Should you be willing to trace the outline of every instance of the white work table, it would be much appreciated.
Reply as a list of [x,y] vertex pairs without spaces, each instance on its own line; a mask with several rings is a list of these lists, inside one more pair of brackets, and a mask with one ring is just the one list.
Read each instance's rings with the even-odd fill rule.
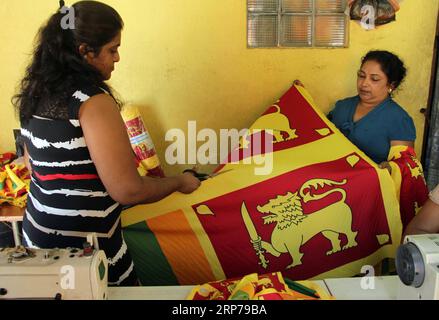
[[[399,281],[398,276],[387,276],[383,277],[347,278],[328,279],[316,281],[320,286],[328,291],[337,300],[395,300],[397,296],[397,289]],[[108,296],[109,300],[185,300],[194,286],[156,286],[152,287],[108,287]]]
[[137,287],[108,287],[108,299],[111,300],[185,300],[191,291],[194,286],[141,286]]
[[[324,281],[332,296],[333,296],[338,300],[396,300],[399,280],[398,276],[385,276],[381,277],[361,277],[351,278],[329,279],[325,279]],[[363,287],[361,286],[363,281]]]

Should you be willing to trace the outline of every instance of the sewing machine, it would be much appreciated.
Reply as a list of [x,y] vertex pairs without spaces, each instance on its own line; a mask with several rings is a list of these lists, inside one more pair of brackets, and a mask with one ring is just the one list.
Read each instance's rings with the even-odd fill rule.
[[439,300],[439,234],[425,234],[421,235],[408,235],[404,240],[404,244],[398,248],[396,259],[396,266],[398,275],[400,279],[398,290],[398,299],[411,300]]
[[95,299],[107,299],[108,295],[107,291],[108,263],[104,252],[100,250],[95,250],[91,247],[80,249],[73,248],[63,249],[31,249],[20,246],[15,248],[0,248],[0,299],[61,299],[65,300],[80,299],[88,300]]

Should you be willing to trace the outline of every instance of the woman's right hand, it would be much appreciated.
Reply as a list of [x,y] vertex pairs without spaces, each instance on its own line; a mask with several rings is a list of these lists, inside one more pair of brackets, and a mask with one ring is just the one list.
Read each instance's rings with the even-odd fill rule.
[[198,189],[202,182],[191,173],[189,171],[178,176],[180,180],[180,187],[178,191],[185,194],[189,194]]

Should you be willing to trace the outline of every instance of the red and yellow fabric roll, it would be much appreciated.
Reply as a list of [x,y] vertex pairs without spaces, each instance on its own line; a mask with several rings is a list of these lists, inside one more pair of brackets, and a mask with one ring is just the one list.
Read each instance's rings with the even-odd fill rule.
[[133,105],[128,105],[123,107],[121,114],[124,121],[130,139],[131,145],[136,157],[138,168],[138,172],[142,175],[148,175],[158,177],[164,177],[164,173],[161,167],[160,161],[156,153],[155,147],[151,137],[145,125],[138,107]]

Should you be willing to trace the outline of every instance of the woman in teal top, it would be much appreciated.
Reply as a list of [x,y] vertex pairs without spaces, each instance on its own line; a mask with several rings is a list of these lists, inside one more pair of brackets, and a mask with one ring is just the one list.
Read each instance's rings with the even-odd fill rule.
[[416,136],[415,127],[412,119],[405,110],[392,99],[391,94],[402,82],[406,74],[406,69],[400,59],[395,55],[387,51],[370,51],[363,57],[357,80],[357,87],[358,95],[356,96],[337,101],[334,109],[328,114],[328,118],[340,129],[345,136],[370,157],[374,161],[384,167],[386,163],[390,147],[394,145],[405,145],[413,147]]

